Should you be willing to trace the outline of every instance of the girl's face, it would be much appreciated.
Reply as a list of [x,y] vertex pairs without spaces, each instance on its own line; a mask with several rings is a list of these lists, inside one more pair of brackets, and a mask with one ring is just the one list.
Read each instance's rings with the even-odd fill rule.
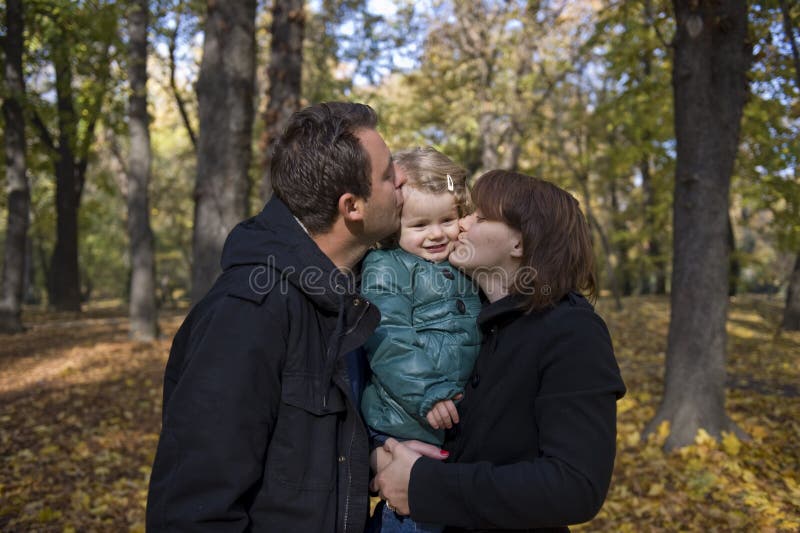
[[519,265],[519,259],[522,249],[520,232],[503,222],[484,218],[479,208],[472,214],[461,219],[459,224],[461,231],[458,242],[449,258],[451,263],[471,276],[478,269],[501,270],[510,276],[515,272]]
[[437,194],[419,190],[407,186],[403,188],[404,198],[399,245],[403,250],[432,262],[437,263],[447,259],[459,234],[459,218],[454,196],[449,193]]

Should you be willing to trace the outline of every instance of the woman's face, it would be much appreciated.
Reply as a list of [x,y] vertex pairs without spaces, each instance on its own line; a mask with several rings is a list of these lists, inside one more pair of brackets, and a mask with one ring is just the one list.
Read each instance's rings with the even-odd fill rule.
[[481,269],[494,270],[502,269],[510,278],[519,266],[519,258],[522,252],[522,244],[520,232],[503,222],[484,218],[479,208],[473,214],[461,219],[459,224],[461,230],[458,241],[449,259],[452,264],[470,275]]

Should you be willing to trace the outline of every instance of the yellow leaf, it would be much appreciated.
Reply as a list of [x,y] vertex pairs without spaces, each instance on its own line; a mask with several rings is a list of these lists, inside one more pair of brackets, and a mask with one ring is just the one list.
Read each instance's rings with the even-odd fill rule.
[[670,424],[669,420],[664,420],[659,424],[657,432],[658,442],[664,442],[669,435],[670,431]]
[[699,446],[707,445],[713,447],[716,443],[715,439],[704,429],[700,427],[695,438],[695,443]]
[[60,449],[58,446],[54,445],[48,445],[41,449],[40,452],[41,455],[52,455],[58,452]]
[[640,441],[640,435],[638,431],[634,431],[625,437],[625,441],[628,446],[636,446]]
[[767,436],[767,429],[762,426],[756,425],[749,431],[753,438],[760,440]]
[[737,456],[741,448],[741,443],[734,433],[730,432],[723,432],[722,442],[722,446],[725,452],[732,456]]
[[655,483],[650,486],[648,493],[648,496],[658,496],[662,494],[664,489],[664,485],[659,483]]

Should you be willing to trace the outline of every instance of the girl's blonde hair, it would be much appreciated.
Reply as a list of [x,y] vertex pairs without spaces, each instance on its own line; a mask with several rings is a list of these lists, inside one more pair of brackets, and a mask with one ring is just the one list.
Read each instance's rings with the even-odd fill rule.
[[470,193],[467,182],[467,171],[443,154],[430,146],[404,150],[393,154],[394,163],[404,170],[407,180],[405,186],[431,193],[438,194],[450,193],[454,196],[459,218],[470,214],[473,210]]
[[[467,171],[442,153],[431,147],[427,146],[404,150],[393,153],[393,162],[403,170],[407,180],[404,186],[435,194],[452,194],[455,200],[458,216],[463,217],[469,215],[474,211],[467,179]],[[394,234],[384,239],[378,243],[378,247],[382,249],[394,248],[398,246],[400,230]]]

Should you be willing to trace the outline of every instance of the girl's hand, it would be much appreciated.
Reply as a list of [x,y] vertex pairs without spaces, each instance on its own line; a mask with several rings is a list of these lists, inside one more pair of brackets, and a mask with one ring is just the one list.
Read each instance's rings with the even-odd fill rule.
[[459,423],[459,418],[457,410],[453,400],[448,399],[437,402],[432,408],[426,416],[426,419],[433,429],[447,428],[452,428],[453,425]]

